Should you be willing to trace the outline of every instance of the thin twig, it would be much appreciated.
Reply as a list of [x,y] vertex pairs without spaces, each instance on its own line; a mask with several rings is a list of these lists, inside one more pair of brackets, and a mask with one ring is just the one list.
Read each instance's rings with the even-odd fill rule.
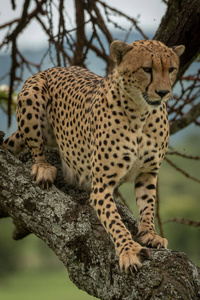
[[137,31],[141,33],[141,35],[145,38],[143,39],[148,39],[148,38],[137,24],[137,21],[131,17],[130,17],[122,12],[108,5],[104,2],[100,0],[97,1],[102,5],[102,6],[107,8],[116,13],[120,16],[124,17],[125,18],[134,24],[135,27]]
[[157,219],[160,232],[161,237],[165,238],[164,237],[164,233],[163,230],[162,223],[160,215],[160,202],[159,187],[159,182],[157,178],[156,194],[156,204],[155,213],[156,213],[155,215]]
[[198,160],[200,160],[200,156],[193,156],[184,154],[177,151],[170,151],[169,153],[169,151],[165,154],[170,155],[177,155],[187,159]]
[[200,103],[199,103],[195,105],[186,113],[187,114],[182,115],[180,119],[174,121],[170,121],[170,133],[171,135],[184,128],[196,120],[200,115]]
[[196,227],[200,227],[200,222],[195,222],[195,221],[183,218],[170,218],[163,222],[164,223],[175,222],[180,224]]
[[120,191],[119,192],[119,188],[116,192],[116,196],[119,197],[123,204],[130,210],[131,210],[125,199],[122,195]]
[[190,178],[190,179],[199,183],[200,183],[200,179],[198,179],[192,176],[182,169],[180,168],[170,160],[166,157],[165,156],[165,161],[166,161],[173,167],[178,171],[184,175],[185,177]]

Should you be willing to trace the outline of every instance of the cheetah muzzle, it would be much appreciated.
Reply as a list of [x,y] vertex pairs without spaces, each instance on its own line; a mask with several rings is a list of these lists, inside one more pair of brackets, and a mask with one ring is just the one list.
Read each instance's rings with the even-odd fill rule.
[[[103,78],[85,69],[75,66],[67,68],[55,67],[31,76],[24,84],[19,94],[16,114],[18,125],[17,131],[2,144],[14,154],[19,152],[25,147],[29,148],[34,163],[32,171],[32,176],[38,183],[47,188],[55,181],[57,169],[47,162],[44,152],[44,145],[58,145],[62,160],[63,173],[67,182],[90,190],[90,201],[105,229],[112,237],[119,260],[120,269],[128,273],[136,272],[142,265],[142,261],[149,257],[149,252],[146,246],[167,248],[167,240],[157,235],[154,223],[154,208],[156,193],[157,174],[168,146],[169,134],[169,127],[165,102],[171,98],[173,85],[175,81],[179,66],[179,57],[184,51],[184,46],[169,48],[159,41],[141,40],[128,45],[123,42],[115,41],[111,44],[111,53],[116,65],[113,71],[107,76]],[[122,221],[113,199],[113,191],[123,182],[131,182],[135,184],[135,193],[139,214],[139,226],[138,239],[139,243],[134,240]]]
[[146,92],[142,94],[143,96],[143,97],[147,103],[148,104],[150,105],[157,106],[161,105],[161,100],[154,101],[150,101],[148,98],[148,96]]

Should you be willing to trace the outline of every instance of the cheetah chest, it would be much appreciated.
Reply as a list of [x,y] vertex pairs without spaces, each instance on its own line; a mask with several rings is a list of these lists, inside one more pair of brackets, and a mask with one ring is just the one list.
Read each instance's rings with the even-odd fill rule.
[[161,144],[154,139],[148,138],[145,134],[141,137],[141,141],[138,145],[138,140],[137,138],[135,142],[137,145],[134,152],[132,150],[132,154],[130,162],[128,171],[127,172],[124,176],[122,180],[122,184],[124,182],[134,182],[137,177],[138,176],[142,173],[157,173],[159,169],[162,160],[166,151],[166,147],[162,147]]

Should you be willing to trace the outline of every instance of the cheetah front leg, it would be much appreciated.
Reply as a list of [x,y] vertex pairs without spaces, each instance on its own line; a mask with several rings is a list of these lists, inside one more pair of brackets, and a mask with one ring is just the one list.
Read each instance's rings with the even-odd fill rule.
[[[142,262],[149,257],[149,253],[147,249],[142,247],[141,245],[133,241],[131,234],[127,229],[124,224],[118,212],[115,204],[113,198],[113,188],[106,184],[96,184],[93,179],[91,198],[91,203],[96,211],[98,217],[108,233],[111,235],[115,245],[116,254],[119,255],[119,261],[120,269],[127,273],[131,273],[136,271],[142,266]],[[111,180],[110,184],[113,182]]]
[[135,190],[136,198],[138,209],[140,220],[139,225],[138,238],[139,244],[149,246],[155,248],[167,248],[168,241],[164,238],[158,236],[155,230],[154,217],[154,209],[156,194],[157,175],[150,173],[144,173],[139,176],[136,180],[135,185]]

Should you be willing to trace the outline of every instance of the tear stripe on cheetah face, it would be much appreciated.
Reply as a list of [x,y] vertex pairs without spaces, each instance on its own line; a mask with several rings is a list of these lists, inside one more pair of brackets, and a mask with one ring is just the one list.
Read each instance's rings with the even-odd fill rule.
[[[132,272],[141,267],[143,258],[148,258],[148,253],[146,248],[133,241],[131,234],[126,228],[117,210],[113,197],[114,190],[122,183],[128,181],[135,182],[135,192],[140,219],[139,230],[142,245],[150,243],[156,248],[158,236],[155,232],[154,217],[155,191],[158,171],[167,149],[169,137],[169,129],[165,101],[171,92],[167,92],[175,79],[175,75],[178,69],[178,56],[183,50],[183,46],[176,47],[172,50],[157,41],[138,41],[129,45],[119,41],[111,44],[111,51],[117,67],[107,77],[102,78],[87,70],[77,67],[63,68],[59,67],[46,70],[30,77],[25,83],[18,97],[17,116],[18,130],[2,145],[13,153],[19,152],[22,146],[28,147],[31,153],[34,164],[31,175],[46,188],[54,181],[56,174],[56,169],[47,163],[43,150],[45,144],[58,144],[66,175],[66,180],[70,183],[83,185],[91,188],[90,200],[103,226],[111,236],[115,245],[116,252],[119,256],[120,267],[127,272]],[[160,106],[149,105],[143,97],[143,93],[147,93],[149,101],[161,101]],[[161,245],[167,245],[161,237]],[[144,236],[141,232],[147,232]]]
[[[119,75],[119,83],[121,87],[139,106],[147,104],[151,106],[155,102],[157,105],[162,100],[166,101],[170,99],[172,95],[172,88],[178,71],[179,63],[178,57],[184,52],[185,46],[179,46],[172,49],[169,48],[157,41],[138,41],[128,45],[119,41],[114,41],[111,47],[113,57],[117,64],[116,70]],[[124,56],[118,55],[125,52]],[[132,62],[134,62],[134,66],[133,68]]]

